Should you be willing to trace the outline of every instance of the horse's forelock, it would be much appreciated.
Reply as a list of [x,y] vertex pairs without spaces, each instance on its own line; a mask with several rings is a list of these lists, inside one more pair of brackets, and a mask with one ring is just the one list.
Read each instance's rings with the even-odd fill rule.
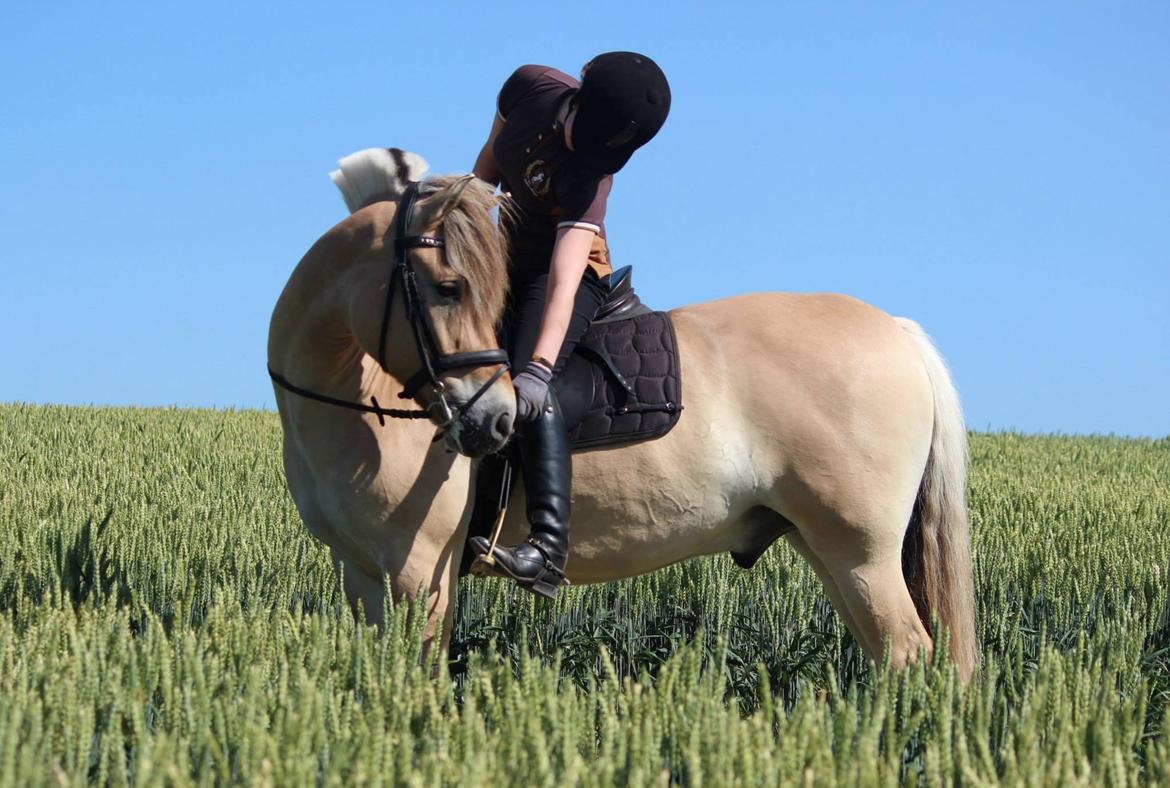
[[411,230],[415,232],[430,232],[440,227],[446,242],[445,255],[447,262],[467,281],[469,299],[462,305],[476,324],[488,323],[494,326],[502,314],[507,291],[507,254],[506,241],[494,210],[498,207],[500,224],[510,220],[510,206],[498,198],[489,184],[472,176],[433,176],[421,182],[419,192],[424,201],[417,216],[418,227]]

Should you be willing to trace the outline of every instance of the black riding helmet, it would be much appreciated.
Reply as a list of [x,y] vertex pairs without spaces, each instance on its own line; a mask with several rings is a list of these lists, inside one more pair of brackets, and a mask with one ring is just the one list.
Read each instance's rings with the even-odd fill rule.
[[571,139],[574,150],[592,168],[611,175],[621,169],[635,151],[655,136],[665,121],[670,109],[671,93],[666,77],[657,64],[647,56],[631,52],[609,52],[596,57],[583,68],[580,89],[576,97],[577,111],[572,130]]

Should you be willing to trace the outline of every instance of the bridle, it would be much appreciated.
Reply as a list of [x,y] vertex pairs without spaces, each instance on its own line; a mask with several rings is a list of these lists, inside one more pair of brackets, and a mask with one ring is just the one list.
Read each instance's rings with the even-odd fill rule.
[[[391,271],[381,323],[377,361],[380,367],[386,372],[385,351],[392,307],[397,288],[402,287],[407,316],[422,366],[405,384],[398,397],[402,399],[413,399],[422,388],[429,384],[434,394],[432,402],[423,410],[384,409],[372,395],[370,405],[332,397],[296,386],[268,366],[269,375],[275,383],[297,395],[325,403],[377,415],[380,425],[385,425],[385,417],[408,419],[432,418],[437,410],[439,436],[449,433],[456,441],[462,417],[486,391],[509,370],[508,354],[500,348],[444,355],[440,355],[432,327],[426,319],[419,291],[417,277],[407,258],[408,250],[416,248],[444,248],[444,239],[432,236],[406,234],[418,195],[418,183],[411,181],[400,198],[395,218],[395,263]],[[501,366],[463,405],[453,406],[447,401],[445,387],[438,375],[455,369],[472,368],[493,365]]]

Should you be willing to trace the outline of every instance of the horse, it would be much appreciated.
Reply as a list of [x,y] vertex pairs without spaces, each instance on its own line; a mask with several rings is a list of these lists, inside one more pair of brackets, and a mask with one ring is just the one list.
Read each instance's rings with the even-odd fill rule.
[[[932,617],[949,630],[950,656],[963,678],[971,676],[978,662],[966,497],[967,437],[959,399],[944,361],[921,327],[843,294],[756,293],[672,309],[685,385],[685,411],[672,431],[654,440],[575,453],[568,577],[572,584],[603,583],[647,573],[691,557],[728,552],[748,566],[781,536],[810,563],[834,608],[870,658],[901,667],[933,651]],[[295,268],[272,314],[267,354],[284,435],[283,456],[288,487],[307,529],[328,546],[351,606],[372,622],[382,621],[386,585],[396,599],[426,597],[426,645],[449,645],[453,596],[473,508],[476,460],[507,442],[515,412],[514,393],[497,349],[496,330],[505,302],[507,251],[499,225],[508,210],[490,186],[469,176],[423,176],[425,161],[396,149],[373,149],[345,158],[333,176],[352,213],[318,240]],[[521,478],[503,524],[502,542],[516,543],[527,533]],[[384,404],[404,385],[403,396],[423,408],[410,419],[386,421]],[[465,354],[480,362],[432,371],[430,387],[418,381],[433,360]],[[398,205],[410,182],[421,181],[412,216]],[[394,287],[391,270],[413,277],[414,287]]]

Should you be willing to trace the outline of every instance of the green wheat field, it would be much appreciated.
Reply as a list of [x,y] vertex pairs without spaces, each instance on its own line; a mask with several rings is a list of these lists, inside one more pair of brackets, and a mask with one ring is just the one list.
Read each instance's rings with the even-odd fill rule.
[[892,785],[897,784],[1170,785],[1170,441],[974,434],[970,493],[983,669],[966,687],[941,659],[900,674],[867,662],[828,605],[810,569],[782,542],[748,573],[723,556],[697,560],[625,583],[570,589],[551,604],[492,580],[462,582],[452,653],[440,663],[421,661],[416,612],[400,605],[383,633],[353,623],[324,549],[302,527],[282,479],[279,420],[272,412],[0,406],[0,784],[513,785]]

